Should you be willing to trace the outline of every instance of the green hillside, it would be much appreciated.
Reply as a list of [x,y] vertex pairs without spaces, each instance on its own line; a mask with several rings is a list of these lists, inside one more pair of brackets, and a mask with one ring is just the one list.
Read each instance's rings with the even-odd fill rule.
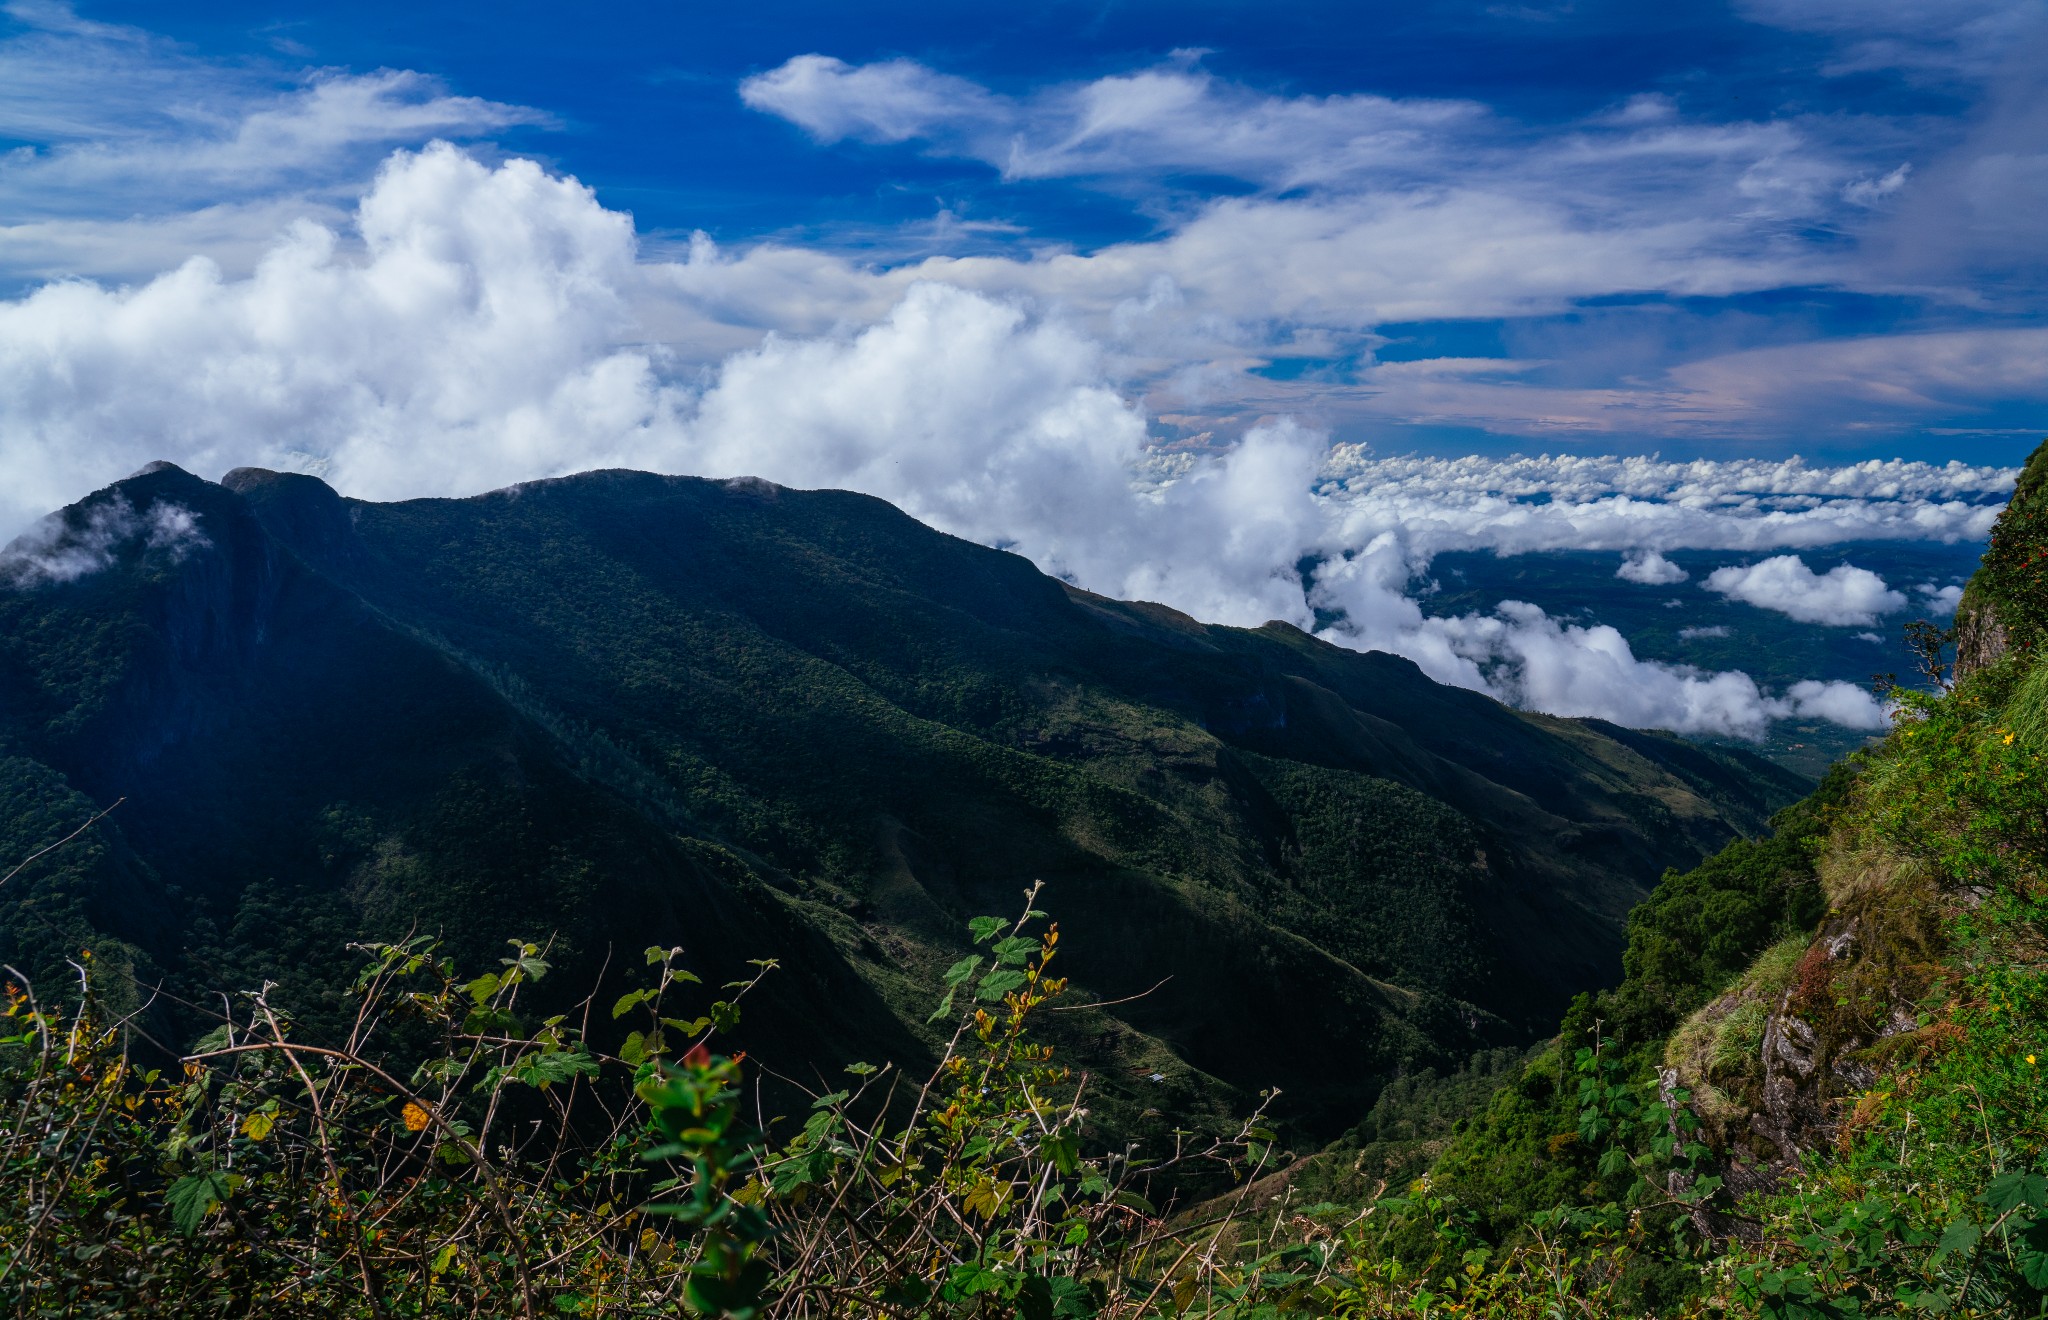
[[[1574,1002],[1555,1046],[1510,1071],[1507,1083],[1445,1142],[1433,1166],[1359,1252],[1407,1281],[1372,1295],[1397,1310],[1432,1288],[1484,1315],[1546,1315],[1562,1298],[1583,1315],[1762,1315],[1787,1320],[1838,1320],[1867,1315],[2041,1316],[2048,1295],[2048,843],[2048,669],[2039,660],[2048,622],[2048,444],[2030,462],[1951,631],[1924,636],[1940,691],[1895,690],[1902,711],[1891,737],[1837,766],[1813,795],[1776,817],[1769,837],[1735,843],[1696,869],[1668,876],[1629,919],[1624,981]],[[1329,1181],[1313,1160],[1297,1176]]]
[[[625,951],[673,943],[713,983],[777,958],[739,1042],[790,1072],[932,1051],[930,992],[965,948],[963,923],[1041,881],[1081,998],[1128,1001],[1060,1018],[1060,1038],[1106,1080],[1114,1113],[1225,1114],[1278,1085],[1284,1122],[1329,1135],[1355,1123],[1390,1077],[1540,1036],[1577,992],[1618,978],[1625,918],[1658,876],[1756,831],[1804,785],[1757,759],[1591,722],[1532,716],[1430,681],[1405,659],[1335,649],[1289,627],[1210,628],[1159,606],[1103,600],[1040,574],[1025,559],[942,535],[862,495],[606,471],[469,498],[378,504],[343,499],[315,479],[243,469],[217,485],[160,464],[65,511],[56,541],[96,568],[61,581],[21,570],[0,594],[0,856],[25,857],[117,798],[122,806],[87,838],[17,876],[0,911],[0,959],[49,978],[66,951],[90,944],[167,1038],[193,1030],[190,1005],[271,980],[309,1024],[343,1013],[352,939],[434,933],[467,960],[528,937],[585,985]],[[148,533],[183,509],[196,536]]]
[[[1095,599],[854,496],[605,473],[462,501],[358,505],[305,478],[236,473],[223,488],[157,469],[66,513],[67,544],[105,567],[2,594],[11,851],[24,856],[125,792],[114,816],[10,881],[6,956],[43,984],[8,990],[0,1036],[0,1277],[25,1315],[249,1314],[290,1293],[306,1314],[1127,1318],[2040,1317],[2048,1301],[2048,939],[2048,457],[2036,455],[1949,632],[1920,632],[1937,691],[1897,690],[1897,727],[1793,802],[1762,763],[1600,725],[1530,717],[1285,629],[1210,629],[1158,608]],[[146,1072],[150,1030],[198,1022],[200,986],[222,1004],[181,1072]],[[171,503],[194,512],[208,544],[93,537]],[[50,989],[70,949],[89,993]],[[698,988],[687,967],[744,982]]]

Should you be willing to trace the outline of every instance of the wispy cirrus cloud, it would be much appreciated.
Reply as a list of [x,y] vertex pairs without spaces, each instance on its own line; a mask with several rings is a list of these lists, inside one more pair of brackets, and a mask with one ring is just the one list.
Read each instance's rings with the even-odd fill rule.
[[22,143],[0,156],[0,280],[75,275],[148,276],[198,251],[241,267],[293,220],[312,217],[338,225],[377,163],[391,148],[437,137],[474,138],[552,120],[543,112],[452,93],[437,79],[406,70],[279,69],[211,60],[136,28],[81,19],[70,6],[46,0],[17,0],[0,8],[16,29],[0,41],[0,139]]
[[751,107],[788,119],[823,143],[849,139],[872,143],[922,142],[929,150],[983,161],[1013,179],[1200,173],[1238,178],[1285,190],[1367,173],[1412,176],[1416,167],[1458,140],[1481,146],[1491,116],[1484,106],[1468,100],[1388,97],[1366,94],[1292,98],[1263,95],[1200,71],[1191,55],[1166,66],[1042,90],[1025,98],[1003,96],[970,81],[901,59],[856,66],[829,56],[809,53],[740,83],[740,96]]

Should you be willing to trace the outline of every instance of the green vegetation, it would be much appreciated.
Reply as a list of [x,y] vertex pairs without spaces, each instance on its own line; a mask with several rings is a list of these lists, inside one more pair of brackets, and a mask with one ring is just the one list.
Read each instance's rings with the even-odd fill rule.
[[[678,950],[647,949],[648,978],[603,1011],[594,1000],[537,1021],[527,1003],[550,967],[538,946],[516,943],[497,971],[466,979],[433,941],[367,946],[345,1040],[310,1044],[263,993],[248,996],[172,1070],[141,1067],[122,1046],[131,1028],[92,994],[99,973],[81,962],[79,1003],[67,1013],[19,985],[8,986],[0,1064],[0,1292],[13,1316],[464,1316],[1162,1315],[1180,1313],[1189,1287],[1228,1297],[1276,1285],[1269,1261],[1226,1269],[1197,1259],[1142,1195],[1160,1173],[1190,1161],[1257,1170],[1274,1135],[1250,1121],[1207,1141],[1178,1140],[1161,1157],[1083,1152],[1084,1084],[1034,1037],[1035,1020],[1067,987],[1046,971],[1059,952],[1059,932],[1031,910],[1021,920],[973,922],[974,954],[952,967],[937,1015],[955,1023],[937,1068],[921,1081],[863,1063],[847,1067],[843,1089],[813,1097],[801,1123],[752,1126],[744,1060],[708,1049],[771,964],[693,1018]],[[612,1021],[641,1022],[608,1053],[592,1043]]]
[[[556,597],[515,640],[496,618],[567,567],[516,573],[515,545],[582,546],[560,523],[432,544],[351,627],[406,614],[389,672],[441,674],[406,709],[445,720],[408,763],[368,756],[398,735],[367,705],[323,727],[362,743],[356,792],[321,777],[255,788],[266,808],[318,802],[318,815],[228,816],[230,844],[198,846],[145,812],[105,823],[28,871],[16,919],[94,944],[73,994],[13,992],[0,1064],[0,1280],[25,1314],[244,1313],[287,1295],[303,1314],[1198,1317],[2043,1316],[2048,1302],[2048,675],[2028,632],[2038,541],[2023,497],[1971,599],[2006,635],[1939,692],[1896,691],[1898,726],[1746,839],[1665,877],[1626,917],[1620,983],[1578,994],[1549,1045],[1515,1046],[1516,999],[1547,983],[1500,936],[1509,919],[1540,940],[1571,930],[1524,890],[1643,861],[1659,828],[1703,829],[1700,804],[1768,801],[1754,767],[1649,735],[1491,712],[1413,687],[1480,742],[1425,750],[1370,689],[1400,669],[1361,670],[1294,634],[1221,630],[1040,585],[955,588],[916,538],[858,561],[819,553],[854,532],[807,511],[789,582],[863,565],[865,587],[720,617],[655,608],[687,589]],[[107,896],[124,891],[183,922],[187,978],[257,987],[271,948],[313,949],[415,905],[446,938],[403,932],[368,943],[369,969],[229,998],[225,1028],[181,1052],[145,1035],[210,1012],[200,998],[167,1015],[147,997],[166,948],[105,921]],[[133,730],[132,700],[45,682],[59,713],[25,723],[1,789],[25,839],[61,838],[90,800],[50,753],[68,727]],[[679,879],[711,952],[700,965],[657,943],[639,980],[591,955],[674,912]],[[313,858],[242,883],[224,909],[160,885],[186,858]],[[499,920],[523,904],[560,933],[478,977],[466,911]],[[1048,873],[1066,930],[960,912],[1024,871]],[[338,559],[318,590],[350,610],[410,540],[393,534]],[[1296,1080],[1338,1139],[1303,1159],[1277,1116],[1297,1093],[1218,1083],[1266,1074]],[[186,731],[162,745],[209,747],[178,770],[222,786],[269,745]],[[690,591],[716,579],[717,504],[700,509]],[[1510,850],[1511,824],[1576,821],[1552,850]],[[610,649],[669,627],[697,630],[665,657]],[[446,718],[448,693],[472,693],[497,741]],[[368,783],[382,773],[429,805],[401,817]],[[1200,983],[1171,1006],[1146,993],[1159,967]],[[441,504],[356,512],[433,523]],[[908,562],[924,600],[874,575]],[[572,966],[597,994],[551,998]],[[902,625],[943,597],[946,627]],[[1021,609],[992,635],[960,620]],[[467,592],[513,573],[491,609]],[[58,650],[99,638],[27,629]]]
[[[1580,999],[1563,1020],[1561,1047],[1531,1061],[1454,1140],[1383,1231],[1386,1258],[1429,1272],[1428,1262],[1464,1261],[1469,1289],[1440,1265],[1429,1286],[1468,1298],[1478,1314],[1535,1315],[1563,1296],[1582,1314],[1727,1314],[1822,1320],[1868,1315],[2036,1316],[2048,1308],[2048,1099],[2039,1074],[2048,1043],[2048,670],[2036,660],[2034,619],[2048,617],[2048,595],[2028,569],[2048,553],[2037,513],[2045,446],[1993,541],[1999,556],[1970,588],[1977,609],[2006,631],[2004,646],[1978,650],[1953,685],[1932,693],[1894,689],[1902,715],[1888,740],[1838,767],[1810,798],[1778,815],[1769,839],[1736,843],[1691,872],[1669,876],[1631,917],[1623,983]],[[1582,1263],[1534,1282],[1490,1263],[1537,1246],[1562,1250]]]
[[177,559],[131,543],[103,572],[0,594],[0,856],[25,857],[116,798],[126,802],[88,838],[17,876],[0,904],[0,956],[41,983],[64,975],[63,954],[91,946],[106,970],[103,992],[161,1039],[190,1037],[219,992],[277,983],[271,999],[327,1039],[352,1020],[350,943],[434,935],[463,966],[494,957],[504,938],[546,931],[555,974],[541,998],[618,976],[620,950],[674,943],[709,982],[744,978],[747,956],[780,959],[734,1044],[786,1077],[874,1058],[927,1066],[945,1041],[926,1021],[931,985],[965,952],[962,923],[1042,879],[1069,930],[1063,964],[1094,1009],[1057,1016],[1057,1042],[1098,1079],[1097,1118],[1129,1136],[1167,1137],[1173,1120],[1222,1120],[1277,1086],[1276,1127],[1306,1150],[1351,1129],[1392,1079],[1463,1069],[1476,1051],[1519,1047],[1548,1030],[1575,992],[1616,978],[1626,913],[1656,876],[1758,829],[1804,785],[1754,758],[1582,722],[1533,717],[1429,680],[1404,659],[1339,650],[1287,627],[1228,629],[1070,589],[1016,556],[946,537],[860,495],[612,472],[463,500],[348,502],[314,479],[244,471],[218,486],[165,466],[89,499],[183,506],[208,542]]

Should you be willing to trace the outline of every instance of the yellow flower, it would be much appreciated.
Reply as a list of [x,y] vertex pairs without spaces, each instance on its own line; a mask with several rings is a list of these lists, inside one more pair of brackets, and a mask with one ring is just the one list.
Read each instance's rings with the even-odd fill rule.
[[2036,1065],[2036,1057],[2033,1053],[2026,1056],[2026,1062],[2031,1066]]
[[430,1111],[415,1101],[407,1101],[401,1112],[402,1122],[409,1131],[416,1132],[424,1130],[432,1119]]
[[2004,737],[2003,741],[2004,745],[2012,745],[2015,736],[2012,732],[2007,732]]

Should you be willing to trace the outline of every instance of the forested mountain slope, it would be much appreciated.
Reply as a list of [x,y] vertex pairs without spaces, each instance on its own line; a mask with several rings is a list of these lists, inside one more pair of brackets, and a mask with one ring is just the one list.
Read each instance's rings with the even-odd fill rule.
[[312,1019],[335,998],[351,937],[436,931],[477,957],[514,935],[552,941],[551,958],[589,981],[613,951],[679,943],[709,980],[776,957],[743,1041],[768,1059],[814,1063],[919,1050],[931,989],[962,948],[962,922],[1041,880],[1082,997],[1133,1000],[1064,1020],[1082,1056],[1169,1111],[1228,1106],[1269,1084],[1286,1088],[1288,1116],[1331,1131],[1353,1121],[1395,1071],[1540,1034],[1578,990],[1617,978],[1625,916],[1661,874],[1760,829],[1803,785],[1758,759],[1601,724],[1529,715],[1430,681],[1405,659],[1340,650],[1278,623],[1254,630],[1204,626],[1163,607],[1101,599],[1042,575],[1022,558],[942,535],[862,495],[608,471],[463,500],[354,502],[312,478],[242,469],[216,485],[159,464],[64,511],[0,561],[0,857],[24,857],[116,798],[126,801],[94,834],[18,875],[0,912],[0,960],[43,970],[84,942],[129,968],[138,997],[281,982]]

